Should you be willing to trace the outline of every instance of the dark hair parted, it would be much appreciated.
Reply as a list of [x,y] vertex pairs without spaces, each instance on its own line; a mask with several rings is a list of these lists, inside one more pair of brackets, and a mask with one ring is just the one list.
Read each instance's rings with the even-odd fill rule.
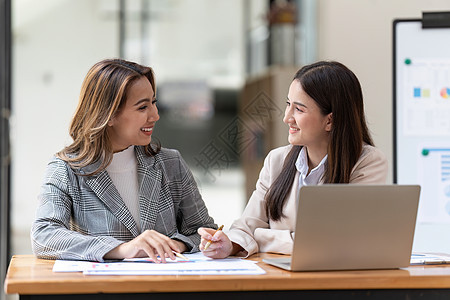
[[[125,105],[128,91],[133,83],[142,77],[146,77],[149,81],[156,95],[156,85],[152,68],[143,66],[132,62],[120,59],[106,59],[95,64],[88,72],[83,82],[76,111],[70,125],[69,133],[74,142],[56,154],[60,158],[65,161],[74,169],[81,168],[101,160],[99,168],[91,173],[84,175],[94,175],[104,170],[111,162],[113,155],[112,146],[108,136],[107,127],[108,121]],[[144,148],[147,155],[154,155],[160,151],[160,146],[159,142],[152,142]]]
[[[301,84],[303,90],[315,101],[323,115],[332,114],[332,127],[330,132],[325,170],[322,179],[323,183],[349,183],[352,170],[359,158],[364,144],[374,145],[366,123],[361,85],[354,73],[341,63],[333,61],[321,61],[302,67],[295,75],[293,80],[298,80]],[[288,194],[292,186],[296,171],[295,164],[302,146],[294,145],[285,159],[282,171],[270,187],[265,196],[266,212],[269,218],[276,221],[284,217],[282,210]]]

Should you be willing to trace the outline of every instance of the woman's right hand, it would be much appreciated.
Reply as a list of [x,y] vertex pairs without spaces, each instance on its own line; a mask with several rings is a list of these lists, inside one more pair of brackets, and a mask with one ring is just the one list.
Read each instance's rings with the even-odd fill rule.
[[[201,241],[199,247],[205,256],[212,258],[225,258],[233,254],[233,244],[228,237],[224,232],[220,230],[216,232],[216,230],[209,228],[204,228],[202,227],[197,230],[201,237]],[[209,247],[205,250],[205,245],[211,240]]]
[[175,261],[175,256],[173,252],[174,251],[181,253],[187,250],[185,243],[175,240],[173,240],[166,236],[154,230],[147,230],[140,234],[139,236],[128,242],[124,243],[113,249],[104,256],[105,259],[118,259],[142,257],[150,257],[155,263],[166,262],[167,257]]

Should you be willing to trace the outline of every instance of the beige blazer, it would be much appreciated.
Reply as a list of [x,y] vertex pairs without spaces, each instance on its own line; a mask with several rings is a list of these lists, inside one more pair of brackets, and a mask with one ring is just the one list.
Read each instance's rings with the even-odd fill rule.
[[[238,255],[248,256],[258,252],[271,252],[289,254],[292,252],[293,241],[296,217],[296,199],[298,198],[299,186],[299,172],[296,173],[293,185],[289,194],[283,210],[285,217],[276,222],[268,219],[264,207],[264,196],[271,185],[280,173],[285,158],[293,146],[289,145],[272,150],[266,158],[254,191],[241,217],[232,224],[227,234],[232,241],[242,246],[246,250]],[[373,184],[385,184],[387,179],[388,165],[386,158],[382,152],[373,146],[365,145],[359,159],[353,169],[351,176],[350,183]]]

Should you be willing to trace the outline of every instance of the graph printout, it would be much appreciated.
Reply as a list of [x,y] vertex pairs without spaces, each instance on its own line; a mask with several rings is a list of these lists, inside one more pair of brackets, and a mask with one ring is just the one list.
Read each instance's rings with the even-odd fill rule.
[[80,261],[56,260],[53,268],[53,272],[83,272],[84,275],[259,275],[267,273],[263,269],[258,266],[256,261],[233,257],[222,259],[212,259],[205,256],[200,252],[191,254],[183,254],[188,259],[181,259],[177,257],[174,261],[168,259],[166,263],[155,263],[149,258],[141,258],[127,259],[115,262],[103,262],[105,263]]
[[422,188],[421,193],[421,197],[427,201],[420,201],[419,216],[419,220],[430,223],[450,223],[450,141],[446,144],[435,144],[433,145],[429,143],[418,148],[418,181]]
[[403,131],[405,135],[412,136],[435,136],[450,137],[450,60],[425,58],[405,57],[401,70],[404,79],[403,90],[403,102]]

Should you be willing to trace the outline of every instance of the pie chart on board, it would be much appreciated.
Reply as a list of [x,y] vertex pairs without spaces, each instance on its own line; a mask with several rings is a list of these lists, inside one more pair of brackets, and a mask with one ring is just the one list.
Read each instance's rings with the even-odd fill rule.
[[446,99],[450,98],[450,88],[442,88],[440,92],[441,97]]

